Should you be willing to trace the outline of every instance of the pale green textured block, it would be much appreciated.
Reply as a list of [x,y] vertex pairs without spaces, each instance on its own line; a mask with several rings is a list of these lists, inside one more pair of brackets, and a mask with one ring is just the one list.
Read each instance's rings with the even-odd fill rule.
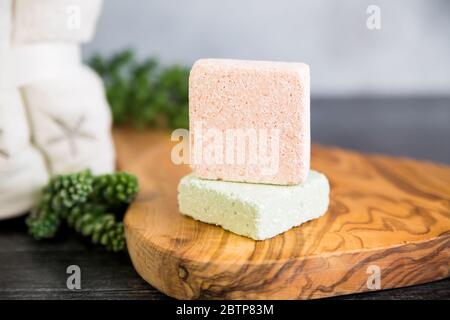
[[190,174],[181,179],[178,188],[178,199],[180,212],[200,221],[218,225],[229,231],[258,240],[268,239],[286,231],[305,222],[322,216],[328,209],[330,188],[326,176],[316,171],[310,171],[307,179],[303,184],[290,186],[255,184],[207,180],[197,178],[194,174]]

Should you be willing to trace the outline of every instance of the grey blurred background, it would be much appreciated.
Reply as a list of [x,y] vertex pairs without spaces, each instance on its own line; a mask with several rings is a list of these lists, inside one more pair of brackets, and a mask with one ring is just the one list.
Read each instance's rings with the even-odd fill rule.
[[[110,54],[125,48],[135,48],[139,57],[157,56],[164,64],[176,63],[190,65],[197,59],[205,57],[300,61],[310,64],[312,80],[312,131],[314,141],[373,152],[380,152],[450,163],[450,0],[383,0],[377,1],[355,0],[336,1],[332,0],[235,0],[221,1],[203,0],[167,1],[146,0],[105,0],[95,39],[84,47],[84,55],[88,57],[94,53]],[[369,5],[378,5],[381,11],[381,30],[369,30],[366,25],[369,15],[366,11]]]
[[[300,61],[310,64],[312,72],[312,92],[317,95],[380,94],[450,94],[450,0],[413,0],[381,1],[347,0],[342,1],[326,0],[307,1],[303,0],[231,0],[223,1],[201,0],[158,0],[105,0],[95,39],[85,47],[85,54],[89,55],[95,52],[108,53],[128,47],[134,47],[140,56],[157,56],[165,63],[179,63],[190,65],[198,58],[207,57]],[[369,30],[366,26],[367,15],[366,10],[371,3],[381,8],[381,30]]]

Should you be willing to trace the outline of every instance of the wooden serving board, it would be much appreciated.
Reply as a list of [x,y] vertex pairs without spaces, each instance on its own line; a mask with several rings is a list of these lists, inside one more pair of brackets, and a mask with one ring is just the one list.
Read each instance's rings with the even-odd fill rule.
[[182,299],[309,299],[373,290],[373,277],[380,269],[381,289],[413,285],[448,277],[450,273],[450,167],[425,162],[374,155],[366,155],[336,148],[313,146],[311,167],[326,174],[331,182],[331,203],[326,215],[266,241],[256,241],[230,233],[218,227],[199,222],[180,214],[177,205],[177,185],[180,178],[189,172],[188,166],[175,166],[170,159],[172,143],[167,133],[138,133],[131,131],[115,131],[119,168],[139,175],[141,187],[140,196],[124,217],[128,250],[137,272],[152,285],[169,296]]

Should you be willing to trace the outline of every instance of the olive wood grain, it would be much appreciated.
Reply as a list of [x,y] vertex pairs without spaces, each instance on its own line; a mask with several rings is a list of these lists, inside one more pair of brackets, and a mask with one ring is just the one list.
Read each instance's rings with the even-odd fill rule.
[[331,202],[326,215],[269,240],[256,241],[230,233],[218,227],[199,222],[181,215],[177,207],[177,186],[179,179],[190,171],[187,166],[175,166],[169,158],[173,143],[166,132],[140,132],[117,129],[114,133],[118,156],[118,164],[121,169],[138,174],[141,186],[140,196],[124,217],[128,250],[137,272],[148,282],[169,296],[182,299],[308,299],[368,291],[368,278],[377,267],[381,273],[381,289],[407,286],[444,278],[450,276],[450,167],[426,162],[375,155],[367,155],[337,148],[314,145],[312,153],[312,168],[327,174],[331,184]]

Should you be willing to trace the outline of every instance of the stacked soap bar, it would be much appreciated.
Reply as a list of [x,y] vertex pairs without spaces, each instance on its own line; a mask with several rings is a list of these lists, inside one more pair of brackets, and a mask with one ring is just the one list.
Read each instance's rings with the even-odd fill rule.
[[201,179],[191,174],[182,179],[179,186],[179,197],[180,211],[198,220],[205,222],[222,226],[226,230],[258,240],[270,238],[312,219],[320,217],[327,209],[328,205],[329,185],[325,175],[312,170],[303,184],[288,186],[240,183],[236,182],[212,181]]
[[189,82],[190,147],[191,163],[194,173],[183,178],[179,185],[179,206],[182,213],[204,222],[215,224],[235,233],[259,240],[270,238],[304,222],[321,216],[327,211],[329,197],[329,185],[325,175],[310,170],[310,86],[309,67],[302,63],[269,62],[214,59],[204,59],[196,62],[191,70]]
[[[192,163],[195,173],[201,178],[257,183],[266,183],[286,185],[298,184],[305,181],[309,170],[310,156],[310,82],[308,65],[299,63],[205,59],[196,62],[191,70],[189,82],[189,117],[191,137]],[[273,146],[278,150],[270,150],[251,163],[252,149],[249,141],[237,141],[236,152],[239,144],[243,142],[243,148],[249,161],[243,164],[236,161],[219,161],[215,163],[208,161],[206,153],[213,142],[208,136],[208,130],[213,130],[221,134],[225,143],[226,135],[245,133],[250,137],[252,133],[252,128],[257,141],[252,141],[253,147],[262,145],[266,139],[269,148]],[[226,154],[227,150],[223,150],[223,159],[227,160]],[[266,157],[269,163],[263,163]]]

